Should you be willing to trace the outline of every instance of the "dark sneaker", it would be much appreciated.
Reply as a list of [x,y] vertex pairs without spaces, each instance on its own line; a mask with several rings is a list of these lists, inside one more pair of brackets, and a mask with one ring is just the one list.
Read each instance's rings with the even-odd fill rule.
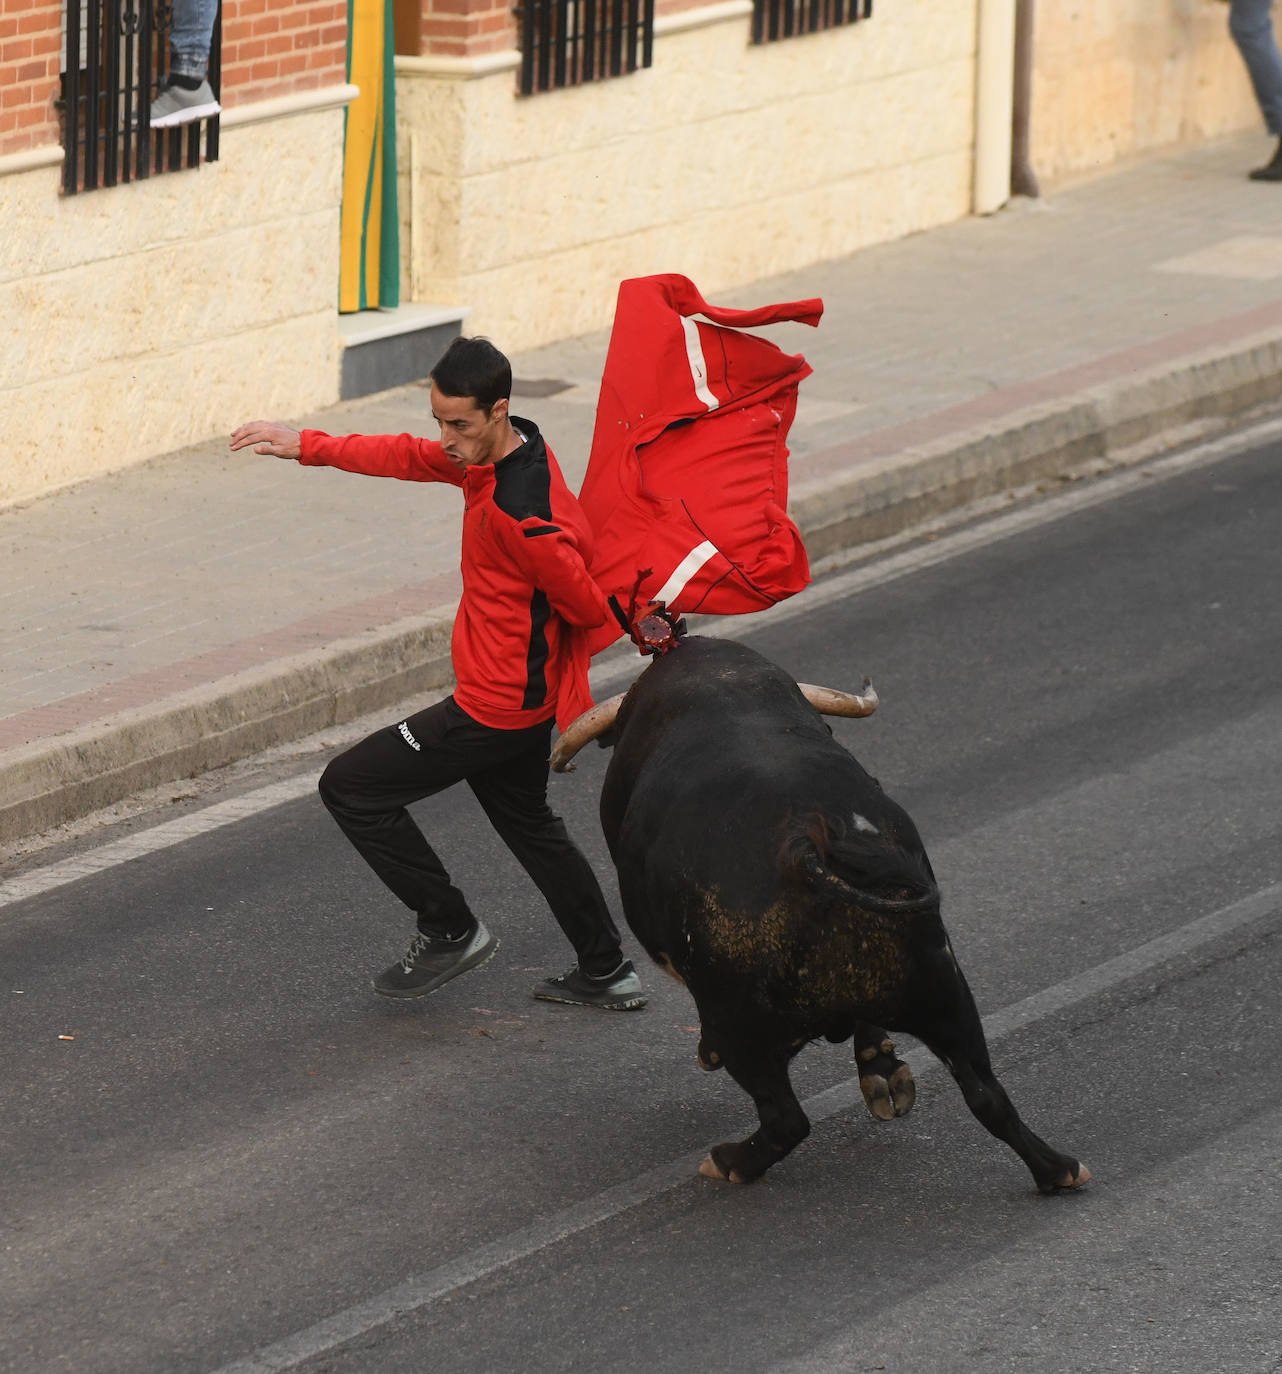
[[1250,179],[1258,181],[1282,181],[1282,140],[1280,140],[1278,148],[1270,162],[1259,168],[1253,170],[1248,174]]
[[588,1006],[614,1010],[642,1009],[646,1004],[639,978],[631,961],[625,959],[613,973],[600,977],[593,977],[582,973],[576,964],[563,974],[547,978],[533,989],[533,996],[537,999],[567,1004]]
[[414,998],[429,994],[453,978],[479,965],[491,957],[497,948],[498,940],[478,921],[473,933],[451,940],[417,933],[405,956],[373,981],[374,991],[387,997]]

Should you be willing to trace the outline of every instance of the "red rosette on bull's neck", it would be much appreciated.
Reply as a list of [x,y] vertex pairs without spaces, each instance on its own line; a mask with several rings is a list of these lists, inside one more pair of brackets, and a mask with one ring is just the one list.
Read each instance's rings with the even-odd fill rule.
[[[801,355],[792,355],[743,328],[788,321],[817,325],[824,307],[817,298],[744,310],[709,307],[689,278],[668,274],[625,280],[620,287],[598,404],[590,460],[578,499],[597,537],[591,573],[603,590],[627,604],[642,569],[650,569],[639,590],[638,603],[663,602],[673,614],[742,614],[766,608],[802,589],[809,582],[809,565],[800,533],[787,515],[787,434],[795,413],[798,385],[812,370]],[[623,633],[616,623],[588,632],[591,652],[600,651]]]

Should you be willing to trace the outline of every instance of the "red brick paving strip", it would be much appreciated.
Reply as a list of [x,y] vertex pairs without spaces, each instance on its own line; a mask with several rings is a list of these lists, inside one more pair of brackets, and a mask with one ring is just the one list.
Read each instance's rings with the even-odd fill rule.
[[922,417],[880,429],[808,455],[798,465],[797,477],[808,479],[881,458],[1011,415],[1031,407],[1082,393],[1094,387],[1220,345],[1229,344],[1282,326],[1282,299],[1226,319],[1198,326],[1028,381],[1012,384]]

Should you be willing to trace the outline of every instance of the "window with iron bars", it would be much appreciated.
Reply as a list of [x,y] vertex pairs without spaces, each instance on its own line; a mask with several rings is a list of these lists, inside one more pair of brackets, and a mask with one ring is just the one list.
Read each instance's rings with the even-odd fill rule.
[[[64,155],[63,190],[67,195],[200,165],[202,132],[205,161],[217,161],[219,150],[219,116],[154,131],[149,127],[150,107],[166,71],[172,6],[164,0],[65,0],[61,101]],[[221,4],[211,40],[207,78],[216,95],[220,88]]]
[[764,43],[850,24],[871,17],[872,0],[754,0],[752,36],[754,44]]
[[584,84],[652,65],[654,0],[525,0],[516,8],[521,36],[520,92],[526,94]]

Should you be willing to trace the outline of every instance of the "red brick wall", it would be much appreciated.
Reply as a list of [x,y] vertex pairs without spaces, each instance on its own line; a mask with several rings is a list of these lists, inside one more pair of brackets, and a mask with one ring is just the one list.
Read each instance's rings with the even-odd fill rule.
[[226,108],[346,81],[347,29],[347,0],[224,0],[221,101]]
[[[418,7],[422,16],[417,44],[400,39],[398,51],[450,57],[474,57],[498,51],[509,51],[519,46],[520,38],[518,24],[510,0],[397,0],[398,35],[406,33],[405,12],[407,8]],[[656,0],[656,14],[661,15],[699,7],[710,0]]]
[[4,0],[0,12],[0,155],[59,142],[59,123],[53,104],[59,85],[62,12],[59,0]]
[[[679,13],[703,7],[713,0],[656,0],[655,10],[656,18]],[[744,19],[744,23],[749,25],[750,20]]]
[[[346,78],[347,0],[224,0],[221,99],[226,108],[343,82]],[[0,155],[61,142],[60,124],[53,102],[60,88],[63,0],[0,0]]]
[[[226,108],[342,82],[346,79],[347,0],[224,0],[221,98]],[[58,93],[63,0],[0,0],[0,155],[60,142],[60,127],[53,101]],[[514,49],[520,40],[509,0],[397,0],[397,30],[411,29],[416,9],[419,23],[419,52],[440,56],[470,57]],[[704,0],[658,0],[657,11],[666,13],[694,6]]]
[[470,57],[501,51],[510,51],[519,44],[519,36],[511,5],[500,0],[422,0],[422,53],[435,56]]

